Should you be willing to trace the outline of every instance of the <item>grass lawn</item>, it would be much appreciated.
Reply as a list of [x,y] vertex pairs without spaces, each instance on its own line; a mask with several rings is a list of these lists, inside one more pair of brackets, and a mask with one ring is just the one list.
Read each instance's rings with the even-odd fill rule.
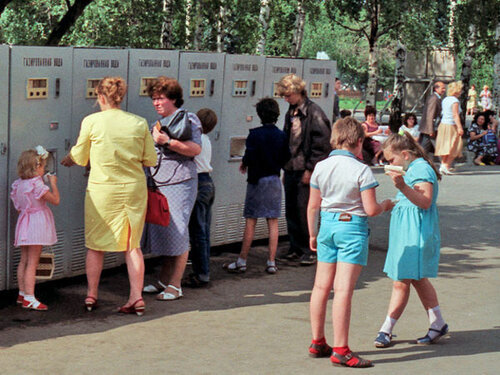
[[[339,104],[340,110],[345,109],[351,110],[352,111],[355,106],[359,103],[358,99],[340,97]],[[382,110],[386,103],[386,101],[377,101],[376,105],[377,111]],[[365,106],[365,102],[364,101],[357,106],[357,111],[362,110],[364,110]]]

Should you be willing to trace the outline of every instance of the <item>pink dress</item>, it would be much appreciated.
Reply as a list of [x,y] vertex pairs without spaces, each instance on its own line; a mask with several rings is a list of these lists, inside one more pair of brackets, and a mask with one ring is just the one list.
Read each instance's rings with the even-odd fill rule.
[[53,215],[42,196],[49,190],[49,186],[45,185],[41,177],[35,177],[30,179],[17,179],[12,185],[11,198],[17,211],[19,211],[19,215],[16,227],[14,246],[37,245],[49,246],[55,244],[57,240]]

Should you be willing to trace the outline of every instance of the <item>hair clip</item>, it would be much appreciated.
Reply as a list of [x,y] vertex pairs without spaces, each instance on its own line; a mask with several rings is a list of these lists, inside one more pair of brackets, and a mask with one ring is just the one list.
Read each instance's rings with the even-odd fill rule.
[[402,128],[401,130],[399,130],[398,134],[402,136],[406,135],[405,134],[405,132]]
[[39,145],[35,147],[35,149],[38,155],[43,159],[47,159],[47,158],[49,155],[48,151],[43,147],[43,146]]

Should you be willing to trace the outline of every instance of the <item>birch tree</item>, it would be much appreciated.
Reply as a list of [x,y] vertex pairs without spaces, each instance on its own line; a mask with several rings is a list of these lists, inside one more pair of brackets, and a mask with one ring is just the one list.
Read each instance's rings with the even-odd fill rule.
[[494,59],[494,81],[492,97],[493,105],[497,113],[497,119],[500,112],[500,21],[496,28],[496,53]]
[[294,57],[298,57],[300,53],[303,38],[306,16],[304,5],[304,0],[297,0],[297,6],[296,11],[297,9],[296,17],[294,33],[291,45],[290,56]]
[[256,55],[263,55],[265,50],[267,37],[267,32],[269,24],[269,20],[270,10],[269,4],[270,0],[260,0],[260,12],[259,16],[260,30],[261,34],[256,48]]
[[170,49],[173,47],[172,35],[172,31],[173,7],[173,0],[163,0],[163,16],[164,16],[162,25],[160,41],[161,48]]
[[228,11],[226,2],[222,0],[219,6],[219,11],[217,19],[217,29],[216,44],[217,52],[221,53],[225,50],[224,46],[225,34],[225,27],[227,20],[226,21]]

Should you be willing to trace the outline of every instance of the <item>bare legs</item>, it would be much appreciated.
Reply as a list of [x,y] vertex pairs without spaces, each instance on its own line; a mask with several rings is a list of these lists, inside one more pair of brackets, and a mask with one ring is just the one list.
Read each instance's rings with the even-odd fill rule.
[[[181,282],[185,269],[189,254],[186,250],[183,254],[176,256],[165,256],[163,261],[162,268],[160,272],[160,281],[166,285],[172,285],[177,288],[181,288]],[[171,288],[167,287],[165,290],[175,295],[179,295],[179,292]]]
[[42,251],[42,245],[31,245],[29,246],[21,246],[21,258],[19,264],[17,268],[17,278],[19,290],[27,295],[34,295],[36,279],[35,280],[36,271],[39,261],[40,255]]
[[333,285],[334,291],[334,295],[332,311],[332,318],[334,329],[334,347],[341,347],[348,346],[348,339],[351,311],[351,302],[354,289],[357,280],[362,269],[361,265],[340,262],[331,264],[318,261],[315,282],[311,298],[310,311],[313,339],[318,340],[324,337],[324,326],[325,322],[327,301]]
[[[246,260],[248,256],[255,233],[255,229],[257,222],[257,218],[246,218],[245,227],[242,244],[242,246],[239,257]],[[278,218],[267,218],[268,229],[269,233],[269,261],[274,262],[277,250],[278,239],[279,235],[278,224]]]

